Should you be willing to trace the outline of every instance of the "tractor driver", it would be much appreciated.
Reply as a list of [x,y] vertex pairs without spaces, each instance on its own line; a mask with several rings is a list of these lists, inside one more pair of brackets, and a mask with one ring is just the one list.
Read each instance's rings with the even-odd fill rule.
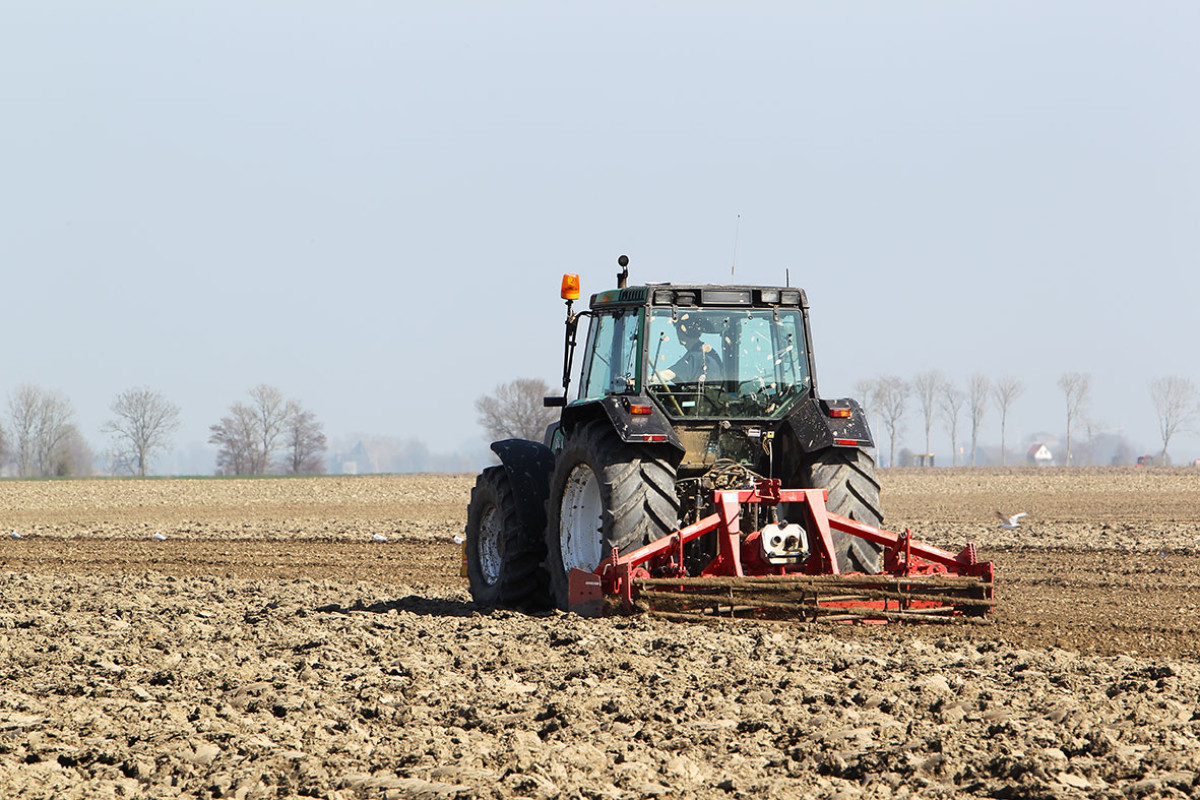
[[720,357],[711,345],[702,342],[700,338],[701,330],[700,319],[686,316],[676,324],[680,344],[684,345],[686,352],[672,367],[657,371],[657,377],[666,382],[681,383],[695,383],[723,379],[722,363]]

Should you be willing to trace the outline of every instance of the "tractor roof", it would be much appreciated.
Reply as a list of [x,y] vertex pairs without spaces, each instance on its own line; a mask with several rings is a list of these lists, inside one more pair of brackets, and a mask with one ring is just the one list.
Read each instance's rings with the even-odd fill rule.
[[593,309],[620,305],[663,306],[696,306],[765,308],[784,307],[807,308],[808,304],[804,290],[794,287],[782,287],[735,285],[657,283],[609,290],[592,295],[589,306]]

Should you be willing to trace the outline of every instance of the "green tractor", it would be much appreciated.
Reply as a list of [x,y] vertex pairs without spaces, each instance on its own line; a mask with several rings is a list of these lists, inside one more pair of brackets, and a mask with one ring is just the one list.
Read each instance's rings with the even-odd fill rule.
[[[467,572],[474,601],[483,606],[568,608],[570,570],[595,570],[608,560],[654,542],[712,513],[714,490],[747,489],[773,477],[787,488],[828,490],[827,511],[876,527],[883,517],[871,448],[875,446],[861,405],[852,399],[823,400],[817,392],[806,295],[800,288],[733,285],[658,284],[627,286],[628,258],[620,257],[617,288],[592,295],[588,311],[572,311],[579,293],[577,276],[563,276],[567,314],[562,397],[546,397],[546,405],[563,409],[542,442],[512,439],[492,444],[502,463],[480,474],[469,503],[465,545]],[[883,568],[881,546],[835,531],[832,540],[839,571],[875,574]],[[699,575],[713,559],[716,545],[712,535],[689,543],[681,557],[688,574]],[[568,399],[580,320],[589,319],[575,399]],[[787,504],[774,508],[754,508],[752,526],[788,524]],[[797,550],[789,555],[796,562],[807,555]],[[787,547],[773,557],[787,561]]]

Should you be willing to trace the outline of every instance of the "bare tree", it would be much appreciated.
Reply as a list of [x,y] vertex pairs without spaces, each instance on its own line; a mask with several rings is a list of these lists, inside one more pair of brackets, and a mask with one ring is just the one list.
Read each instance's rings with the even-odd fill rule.
[[969,413],[971,425],[971,446],[970,463],[972,467],[976,466],[976,458],[978,443],[978,437],[986,412],[990,383],[986,376],[977,373],[971,376],[968,386],[968,393]]
[[544,407],[543,399],[549,392],[549,385],[542,379],[519,378],[496,387],[492,395],[480,397],[474,403],[479,416],[479,423],[492,441],[514,438],[542,441],[546,428],[559,416],[556,409]]
[[[292,470],[295,464],[308,464],[325,449],[325,439],[319,423],[294,400],[286,400],[277,388],[261,384],[249,391],[251,403],[236,403],[230,407],[230,413],[210,428],[209,442],[218,445],[217,469],[219,474],[250,475],[268,474],[278,450],[286,442],[290,451],[282,466],[283,470]],[[290,440],[289,431],[295,436]],[[299,461],[294,460],[299,453]]]
[[878,381],[874,379],[859,379],[854,385],[855,395],[862,407],[870,428],[875,431],[877,427],[871,421],[873,417],[878,418],[877,409]]
[[217,474],[226,475],[243,475],[254,474],[254,467],[258,462],[256,456],[257,440],[254,411],[247,404],[235,403],[230,409],[230,413],[210,428],[209,442],[218,446],[217,461]]
[[166,446],[170,435],[179,428],[179,408],[167,400],[162,394],[147,387],[130,388],[119,395],[110,408],[115,417],[102,425],[101,432],[112,434],[115,441],[115,453],[118,464],[139,477],[145,477],[151,456]]
[[1001,465],[1006,466],[1006,423],[1007,415],[1013,403],[1023,393],[1025,388],[1023,383],[1014,377],[1006,376],[998,381],[993,388],[993,396],[1001,416]]
[[890,448],[888,466],[892,468],[895,464],[896,436],[902,429],[902,421],[907,397],[910,391],[909,384],[897,376],[884,376],[876,380],[876,403],[883,425],[888,431]]
[[1163,445],[1160,462],[1164,465],[1168,463],[1167,449],[1172,436],[1178,432],[1190,430],[1200,412],[1197,389],[1191,381],[1180,377],[1170,376],[1157,379],[1150,383],[1150,392],[1157,413]]
[[1095,464],[1097,455],[1095,446],[1098,439],[1106,434],[1106,424],[1090,415],[1084,415],[1079,418],[1079,423],[1083,428],[1086,438],[1084,445],[1078,449],[1082,451],[1082,458],[1077,460],[1084,466],[1090,466]]
[[1071,372],[1062,374],[1057,384],[1064,392],[1066,404],[1066,448],[1065,465],[1069,466],[1072,462],[1072,431],[1075,420],[1080,411],[1086,404],[1088,397],[1090,385],[1090,375],[1086,373]]
[[287,418],[284,428],[284,444],[286,451],[286,471],[291,474],[319,474],[324,472],[324,464],[322,456],[326,448],[326,438],[322,430],[322,425],[316,418],[314,413],[294,405],[292,414]]
[[939,409],[951,438],[952,454],[952,466],[958,467],[959,448],[957,439],[959,419],[966,397],[964,392],[949,382],[942,382],[939,398]]
[[873,412],[877,397],[878,389],[878,379],[860,379],[854,383],[854,390],[857,397],[865,412],[869,414]]
[[925,439],[925,453],[931,452],[931,431],[934,417],[937,409],[935,400],[944,381],[941,373],[935,370],[931,370],[917,374],[912,383],[913,390],[920,402],[923,415]]
[[35,474],[36,465],[37,435],[40,401],[42,394],[41,388],[31,384],[23,384],[10,394],[8,405],[8,416],[11,428],[14,448],[13,463],[18,476],[27,477]]
[[67,424],[63,437],[59,445],[55,450],[51,466],[51,474],[57,477],[76,476],[87,476],[93,473],[94,453],[74,424]]
[[255,462],[252,468],[252,474],[266,474],[288,418],[294,411],[293,405],[286,402],[282,394],[277,388],[261,384],[250,390],[255,423],[256,447],[254,452]]
[[67,474],[74,462],[66,457],[71,449],[66,446],[73,440],[81,438],[72,423],[73,410],[69,401],[58,393],[47,391],[33,384],[23,384],[14,391],[9,400],[9,418],[15,449],[13,455],[18,474],[24,477],[38,476],[43,477]]

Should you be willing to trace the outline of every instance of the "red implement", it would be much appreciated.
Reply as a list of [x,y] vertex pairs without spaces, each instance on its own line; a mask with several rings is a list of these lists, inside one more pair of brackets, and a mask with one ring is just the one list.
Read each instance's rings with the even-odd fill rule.
[[[956,554],[915,541],[907,531],[898,535],[827,511],[825,489],[782,490],[778,480],[764,480],[751,490],[721,490],[714,492],[715,513],[643,547],[605,561],[594,572],[570,571],[570,609],[587,616],[602,613],[604,596],[617,599],[622,613],[649,610],[672,616],[742,616],[869,621],[906,620],[943,621],[979,619],[992,608],[994,565],[978,561],[972,543]],[[880,574],[839,573],[833,531],[864,539],[883,548],[884,568]],[[740,528],[742,509],[748,504],[776,506],[782,502],[802,507],[804,522],[798,526],[773,526],[743,534]],[[716,555],[697,575],[684,569],[685,545],[715,531]]]

